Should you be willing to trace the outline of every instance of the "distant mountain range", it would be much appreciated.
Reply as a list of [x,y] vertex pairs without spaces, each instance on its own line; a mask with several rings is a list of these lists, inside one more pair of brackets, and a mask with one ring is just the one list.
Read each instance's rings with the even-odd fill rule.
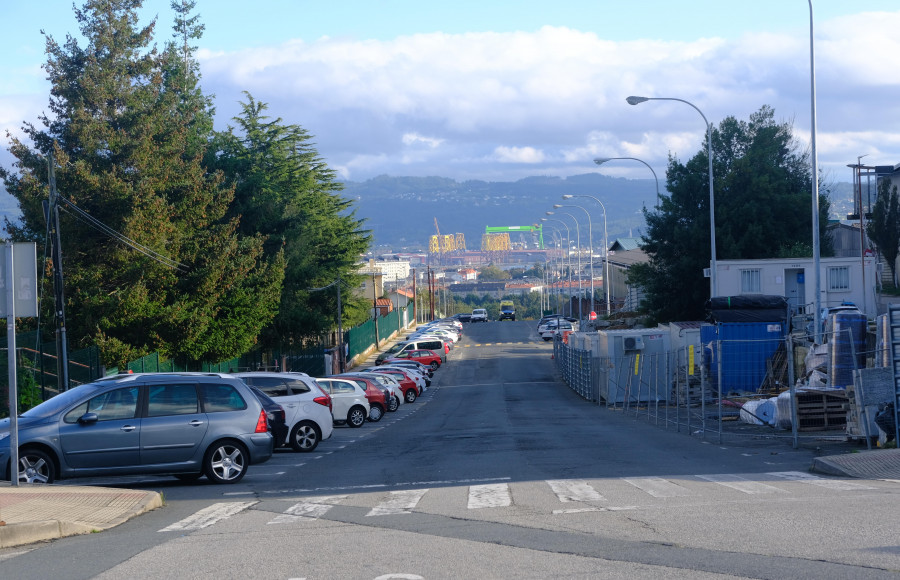
[[[594,173],[565,177],[531,177],[512,182],[458,181],[441,177],[403,177],[381,176],[362,182],[345,182],[343,195],[354,201],[358,218],[365,218],[365,227],[373,231],[375,251],[427,251],[430,237],[436,233],[435,218],[441,234],[464,234],[468,249],[479,249],[486,226],[527,226],[541,223],[540,218],[560,219],[568,224],[573,241],[577,232],[572,217],[563,215],[546,216],[547,211],[566,212],[578,217],[579,227],[586,230],[586,217],[581,209],[571,207],[554,210],[552,205],[577,203],[587,209],[592,217],[594,243],[601,246],[603,233],[603,210],[595,201],[585,198],[563,201],[562,195],[589,195],[600,199],[606,206],[608,238],[639,236],[644,226],[641,208],[656,205],[656,186],[654,180],[617,178]],[[822,184],[831,190],[833,219],[845,219],[847,214],[853,213],[852,187],[850,183]],[[0,215],[14,220],[19,214],[16,200],[5,192],[0,192]],[[566,228],[557,222],[543,222],[546,226],[564,233]],[[511,235],[512,242],[525,241],[525,235]],[[545,228],[545,241],[552,238]],[[587,230],[582,232],[583,239],[587,239]]]
[[[602,201],[606,208],[608,238],[639,236],[644,226],[642,208],[656,205],[656,185],[654,180],[617,178],[594,173],[565,177],[532,177],[513,182],[458,181],[441,177],[403,177],[381,176],[362,182],[345,182],[344,195],[355,202],[358,217],[365,218],[365,226],[373,232],[376,251],[427,250],[430,236],[437,234],[435,219],[441,235],[463,233],[468,249],[479,249],[486,226],[527,226],[541,223],[540,218],[559,219],[567,223],[574,241],[576,230],[573,219],[564,215],[547,216],[546,211],[567,212],[578,218],[583,238],[587,239],[585,211],[574,207],[553,209],[554,204],[577,204],[587,209],[592,219],[594,244],[602,245],[603,227],[603,211],[598,203],[588,198],[562,200],[563,195],[590,195]],[[848,183],[827,184],[832,192],[832,213],[837,220],[852,212],[852,185]],[[557,222],[542,222],[547,226],[565,233],[565,227]],[[511,235],[511,242],[524,241],[527,235]],[[545,242],[551,238],[545,228]]]

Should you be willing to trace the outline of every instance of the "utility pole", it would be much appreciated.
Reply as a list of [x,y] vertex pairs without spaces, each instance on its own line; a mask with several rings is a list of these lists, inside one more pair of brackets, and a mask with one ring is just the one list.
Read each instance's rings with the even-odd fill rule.
[[341,373],[345,372],[344,338],[342,328],[342,314],[341,291],[341,279],[339,276],[336,282],[337,291],[338,331],[338,350],[339,348],[338,361],[339,370]]
[[48,158],[50,194],[49,207],[45,207],[46,217],[50,229],[49,236],[52,249],[51,256],[54,278],[54,296],[56,327],[57,366],[58,386],[60,392],[68,390],[69,382],[64,292],[58,205],[58,194],[57,194],[53,154],[51,150]]

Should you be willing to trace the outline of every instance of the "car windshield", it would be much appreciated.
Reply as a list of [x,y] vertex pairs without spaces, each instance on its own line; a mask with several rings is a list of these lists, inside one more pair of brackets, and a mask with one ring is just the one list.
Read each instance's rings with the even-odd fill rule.
[[42,403],[31,409],[20,414],[21,417],[32,418],[45,418],[51,416],[67,407],[72,403],[92,393],[104,385],[93,383],[78,386],[63,392]]

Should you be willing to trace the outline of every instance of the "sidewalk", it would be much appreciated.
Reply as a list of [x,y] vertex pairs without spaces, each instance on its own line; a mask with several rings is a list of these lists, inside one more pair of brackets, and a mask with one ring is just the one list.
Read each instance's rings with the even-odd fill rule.
[[4,548],[54,539],[74,535],[92,533],[112,528],[134,517],[163,505],[162,497],[158,492],[95,487],[24,484],[14,487],[8,482],[0,482],[0,548]]
[[870,451],[818,457],[813,460],[812,470],[824,474],[869,479],[887,479],[900,480],[900,449],[880,449]]

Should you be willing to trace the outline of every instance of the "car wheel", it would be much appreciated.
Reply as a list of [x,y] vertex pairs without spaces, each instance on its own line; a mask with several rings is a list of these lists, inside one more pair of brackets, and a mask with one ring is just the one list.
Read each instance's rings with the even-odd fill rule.
[[321,433],[319,427],[314,423],[310,421],[301,421],[294,426],[291,432],[289,440],[291,448],[295,451],[300,452],[311,452],[316,448],[321,438]]
[[249,458],[246,449],[238,442],[226,440],[216,443],[207,450],[204,459],[204,472],[210,481],[217,484],[236,483],[244,477],[249,467]]
[[354,406],[348,411],[347,420],[348,427],[357,428],[362,426],[366,419],[366,413],[364,408],[360,406]]
[[440,364],[436,361],[432,361],[429,365],[433,372],[439,368]]
[[379,405],[372,405],[370,408],[370,412],[368,418],[369,421],[374,422],[378,422],[383,417],[384,413],[383,408]]
[[408,403],[412,403],[416,401],[417,395],[416,390],[412,388],[406,391],[404,395],[405,401]]
[[185,473],[183,474],[175,474],[174,477],[181,481],[188,482],[192,482],[196,481],[202,477],[204,473]]
[[551,339],[551,337],[542,337],[544,341],[550,341]]
[[[38,449],[23,449],[19,455],[19,462],[18,481],[22,483],[44,483],[49,484],[55,482],[55,464],[48,454]],[[10,476],[9,470],[7,470],[7,480]]]
[[394,396],[390,396],[390,401],[388,405],[388,411],[391,412],[396,412],[399,407],[400,403],[398,398]]

